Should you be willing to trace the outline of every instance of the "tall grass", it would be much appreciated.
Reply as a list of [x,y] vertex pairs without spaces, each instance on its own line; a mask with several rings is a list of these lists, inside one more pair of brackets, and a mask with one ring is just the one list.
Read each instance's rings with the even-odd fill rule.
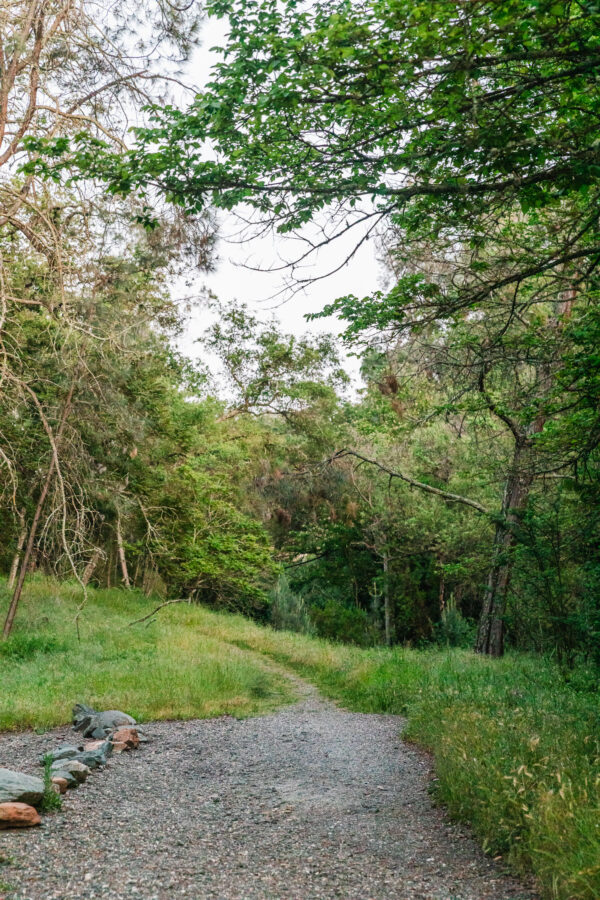
[[[131,621],[148,613],[156,604],[134,591],[93,590],[81,618],[79,641],[74,620],[81,593],[77,587],[40,578],[31,580],[26,589],[12,637],[0,645],[0,729],[45,728],[68,722],[74,702],[81,701],[100,708],[122,708],[140,720],[215,716],[225,714],[244,716],[263,712],[290,698],[290,689],[284,678],[268,670],[256,655],[226,644],[196,626],[206,620],[200,608],[181,604],[158,621],[129,626]],[[0,599],[0,613],[7,607],[5,598]]]

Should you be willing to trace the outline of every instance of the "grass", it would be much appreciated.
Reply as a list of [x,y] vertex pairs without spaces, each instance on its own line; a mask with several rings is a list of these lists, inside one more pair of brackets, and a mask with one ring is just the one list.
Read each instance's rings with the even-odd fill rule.
[[[44,579],[34,579],[27,585],[12,636],[0,646],[0,731],[28,728],[43,730],[70,721],[72,704],[80,701],[99,708],[122,708],[139,720],[204,717],[228,714],[242,717],[262,713],[290,699],[290,689],[284,678],[269,671],[256,654],[227,645],[198,627],[205,619],[201,608],[180,604],[157,622],[129,627],[129,622],[150,612],[153,603],[134,591],[126,593],[120,590],[91,590],[88,604],[83,612],[78,640],[74,619],[80,596],[77,587]],[[0,599],[0,614],[7,604]]]
[[52,782],[52,778],[54,774],[52,770],[53,758],[51,754],[47,754],[44,758],[44,771],[43,775],[44,787],[44,792],[40,809],[45,812],[60,810],[62,807],[62,795],[54,790],[54,786]]
[[435,765],[434,793],[455,818],[469,822],[490,854],[501,854],[517,871],[534,871],[544,895],[553,900],[598,900],[600,889],[600,703],[594,673],[578,670],[568,685],[552,661],[524,655],[509,655],[497,662],[461,650],[362,650],[258,626],[246,619],[179,604],[162,610],[159,623],[127,627],[127,623],[152,608],[146,599],[119,591],[94,591],[83,622],[81,645],[74,632],[75,589],[46,581],[32,582],[19,615],[20,628],[8,644],[0,645],[0,727],[43,727],[67,721],[73,701],[81,699],[94,705],[122,707],[139,718],[181,718],[229,713],[244,715],[262,712],[290,699],[287,686],[276,673],[264,669],[262,660],[272,660],[316,683],[326,695],[357,711],[398,713],[409,717],[406,737],[431,751]]

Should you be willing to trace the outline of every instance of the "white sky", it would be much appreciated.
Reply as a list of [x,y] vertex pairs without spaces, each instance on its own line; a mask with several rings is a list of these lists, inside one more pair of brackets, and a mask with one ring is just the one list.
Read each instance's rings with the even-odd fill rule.
[[[313,331],[341,331],[343,326],[331,318],[308,323],[304,319],[305,314],[319,311],[326,304],[341,296],[351,293],[360,297],[369,294],[379,286],[381,275],[373,241],[366,242],[347,266],[330,277],[312,284],[300,293],[280,293],[285,283],[284,272],[251,272],[243,266],[248,263],[256,268],[269,269],[280,264],[281,257],[288,258],[293,254],[289,241],[279,236],[237,244],[232,241],[239,226],[234,217],[223,214],[220,218],[222,235],[217,248],[218,263],[215,273],[198,276],[198,286],[205,285],[222,301],[236,299],[247,303],[253,309],[268,317],[273,311],[285,330],[297,334]],[[208,80],[211,67],[218,58],[218,54],[209,52],[211,47],[224,44],[227,25],[226,20],[206,19],[202,32],[202,46],[196,51],[189,70],[189,80],[198,86],[203,86]],[[324,248],[314,263],[312,270],[304,270],[304,276],[334,269],[353,247],[357,237],[351,234],[350,239],[333,248]],[[182,350],[191,356],[197,357],[200,349],[194,342],[212,320],[208,311],[200,309],[193,316],[181,345]]]

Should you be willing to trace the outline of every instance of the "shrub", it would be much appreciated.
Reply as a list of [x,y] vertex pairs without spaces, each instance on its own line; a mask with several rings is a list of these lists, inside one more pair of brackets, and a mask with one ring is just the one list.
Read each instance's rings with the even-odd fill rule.
[[278,630],[287,630],[307,634],[314,634],[315,629],[310,617],[308,609],[302,596],[293,592],[285,575],[281,575],[276,586],[270,594],[270,619],[272,626]]
[[433,641],[440,646],[468,648],[474,645],[476,626],[473,621],[465,618],[457,607],[452,595],[441,615],[440,621],[435,624],[433,630]]
[[334,600],[327,600],[323,607],[311,609],[311,616],[319,636],[332,640],[364,646],[374,646],[378,641],[378,635],[377,630],[370,621],[366,611],[358,607],[351,607],[345,606]]

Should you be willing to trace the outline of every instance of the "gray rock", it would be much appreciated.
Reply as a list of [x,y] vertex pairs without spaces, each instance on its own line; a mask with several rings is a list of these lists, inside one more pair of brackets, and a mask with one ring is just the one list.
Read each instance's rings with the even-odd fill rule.
[[89,750],[78,753],[72,758],[80,762],[92,769],[106,765],[108,758],[112,755],[113,747],[111,741],[105,741],[102,746],[94,750]]
[[44,765],[46,757],[50,756],[53,762],[58,760],[75,758],[79,753],[83,751],[83,745],[64,745],[39,756],[40,765]]
[[68,788],[75,788],[78,786],[79,782],[73,773],[63,767],[62,769],[52,770],[52,777],[59,777],[64,778],[67,782]]
[[42,800],[44,793],[44,784],[42,779],[4,768],[0,768],[0,802],[21,802],[33,806],[39,805]]
[[121,726],[131,726],[136,724],[136,720],[127,714],[117,710],[112,710],[101,712],[95,710],[83,704],[77,704],[73,709],[73,730],[82,732],[83,736],[95,739],[101,739],[109,735]]
[[67,777],[64,773],[68,772],[76,779],[77,783],[81,783],[85,781],[91,771],[89,767],[83,763],[76,760],[59,760],[52,764],[51,769],[52,774]]

